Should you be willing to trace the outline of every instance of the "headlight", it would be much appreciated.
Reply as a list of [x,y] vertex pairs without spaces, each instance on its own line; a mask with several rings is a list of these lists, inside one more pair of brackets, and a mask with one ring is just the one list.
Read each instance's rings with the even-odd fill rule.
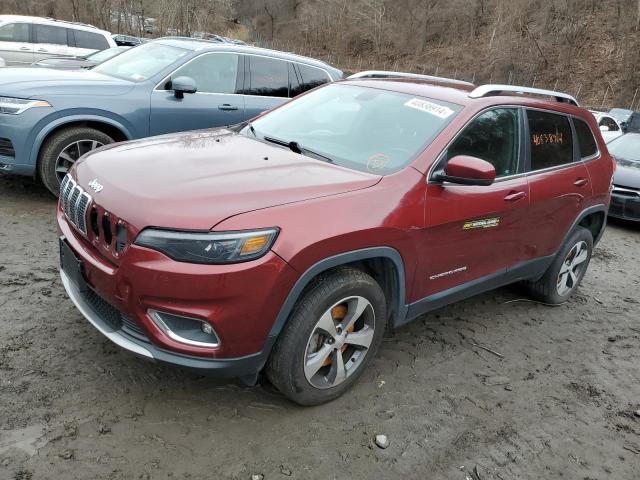
[[20,114],[30,108],[39,107],[52,107],[48,102],[40,100],[34,100],[24,99],[5,97],[0,97],[0,113],[9,114]]
[[205,264],[222,264],[237,263],[255,259],[265,254],[271,247],[278,233],[276,228],[252,231],[226,232],[221,233],[213,232],[202,233],[147,229],[141,232],[134,244],[160,251],[175,260],[183,262]]

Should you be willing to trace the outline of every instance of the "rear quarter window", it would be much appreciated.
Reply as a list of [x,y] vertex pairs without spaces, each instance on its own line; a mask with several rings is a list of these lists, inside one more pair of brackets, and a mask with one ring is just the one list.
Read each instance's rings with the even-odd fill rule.
[[573,142],[571,126],[567,116],[536,110],[527,110],[527,117],[529,128],[530,156],[531,162],[530,170],[534,171],[566,164],[573,162]]
[[573,120],[577,138],[579,145],[580,156],[584,159],[592,156],[596,154],[598,150],[596,141],[590,128],[586,122],[575,117]]
[[292,90],[291,95],[293,97],[330,81],[330,79],[325,71],[319,68],[298,63],[296,65],[301,77],[300,85],[294,90]]
[[103,35],[95,33],[82,30],[75,30],[73,31],[75,38],[75,46],[78,48],[94,50],[105,50],[110,46],[107,40]]

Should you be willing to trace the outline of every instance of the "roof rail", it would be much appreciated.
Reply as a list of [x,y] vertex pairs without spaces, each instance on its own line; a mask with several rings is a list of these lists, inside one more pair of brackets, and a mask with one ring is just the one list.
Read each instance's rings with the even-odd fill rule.
[[489,96],[493,96],[508,92],[516,93],[540,95],[554,97],[558,102],[572,104],[578,106],[577,100],[571,95],[561,92],[536,88],[512,85],[492,84],[488,84],[477,87],[467,95],[471,98],[480,98]]
[[349,79],[372,78],[400,78],[424,80],[439,82],[444,82],[467,86],[474,86],[474,84],[466,81],[458,80],[449,78],[426,75],[404,72],[385,71],[377,70],[372,70],[359,72],[347,77]]

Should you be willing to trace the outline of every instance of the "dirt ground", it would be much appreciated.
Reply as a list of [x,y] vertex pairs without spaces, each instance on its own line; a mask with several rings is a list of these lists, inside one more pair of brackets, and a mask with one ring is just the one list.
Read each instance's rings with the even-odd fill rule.
[[[0,479],[248,479],[257,474],[267,479],[560,479],[638,479],[640,475],[640,227],[618,222],[608,227],[577,296],[555,309],[528,301],[517,288],[501,289],[431,313],[386,336],[377,358],[352,391],[328,405],[308,409],[294,406],[267,386],[247,387],[222,383],[139,359],[108,342],[84,319],[66,297],[58,277],[54,200],[34,181],[0,176]],[[372,442],[376,434],[387,434],[391,445],[383,451]],[[472,342],[503,354],[503,358],[473,346]]]

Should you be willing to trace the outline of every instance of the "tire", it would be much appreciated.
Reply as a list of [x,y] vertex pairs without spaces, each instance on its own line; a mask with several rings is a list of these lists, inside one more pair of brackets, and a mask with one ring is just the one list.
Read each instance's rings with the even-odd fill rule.
[[[328,402],[340,396],[355,383],[375,354],[382,340],[386,324],[387,313],[386,298],[379,284],[368,274],[353,268],[343,267],[321,275],[308,287],[296,304],[284,329],[279,336],[266,366],[266,375],[273,385],[292,401],[305,406],[316,405]],[[328,335],[331,325],[335,326],[334,335]],[[338,374],[340,363],[343,363],[342,375]],[[321,365],[316,373],[312,374],[315,366]],[[348,326],[354,315],[355,321],[352,326]],[[365,349],[365,339],[370,342]],[[349,343],[358,341],[361,345]]]
[[[535,299],[542,302],[555,305],[563,303],[576,291],[587,270],[593,250],[593,237],[589,230],[582,227],[577,227],[563,245],[556,257],[543,276],[536,281],[529,282],[528,286],[531,296]],[[569,267],[568,261],[573,263],[584,256],[581,262]],[[569,275],[569,270],[574,273]]]
[[[46,140],[39,154],[38,171],[41,180],[47,189],[55,196],[59,195],[60,176],[64,176],[63,166],[69,166],[81,156],[94,148],[114,142],[113,138],[98,130],[87,127],[70,127],[57,132]],[[61,159],[59,165],[59,158],[64,152],[72,161]]]

